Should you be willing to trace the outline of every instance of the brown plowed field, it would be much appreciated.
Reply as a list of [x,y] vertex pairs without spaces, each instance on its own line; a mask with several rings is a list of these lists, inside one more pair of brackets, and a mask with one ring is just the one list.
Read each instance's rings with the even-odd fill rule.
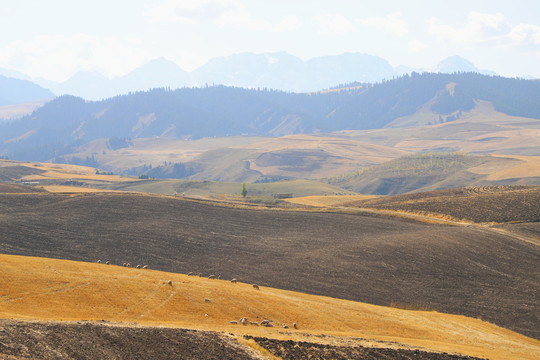
[[350,202],[340,206],[357,207],[428,213],[432,214],[447,215],[455,219],[472,221],[477,223],[494,222],[500,223],[511,222],[540,222],[540,186],[483,186],[475,187],[450,189],[391,196]]
[[[110,325],[106,323],[79,322],[75,323],[49,322],[28,322],[8,320],[0,320],[0,359],[19,360],[39,359],[46,360],[77,359],[138,359],[167,360],[171,359],[196,360],[252,360],[263,359],[260,351],[255,351],[245,342],[239,342],[236,337],[214,332],[169,328]],[[258,345],[283,359],[405,359],[428,360],[465,360],[478,358],[414,350],[379,348],[368,348],[360,346],[333,346],[314,343],[276,340],[258,337],[254,338],[248,336],[247,339],[254,339]]]
[[115,264],[147,264],[154,269],[185,273],[221,274],[225,279],[235,277],[242,281],[275,287],[383,305],[393,302],[436,309],[440,311],[482,318],[535,338],[540,338],[539,302],[540,276],[538,269],[540,251],[538,246],[476,227],[443,226],[381,216],[328,213],[254,210],[222,207],[184,200],[145,196],[110,194],[67,196],[40,194],[19,195],[0,194],[0,252],[5,253],[87,261],[108,260]]
[[254,359],[251,353],[227,336],[216,332],[212,332],[167,328],[147,327],[110,326],[105,323],[100,324],[92,323],[57,323],[21,322],[0,320],[0,359],[40,359],[44,360],[61,359],[178,359],[207,360],[211,359],[250,360]]
[[363,360],[383,360],[387,359],[402,360],[407,360],[411,359],[420,360],[467,360],[480,359],[473,357],[443,353],[433,353],[416,350],[400,350],[384,348],[368,348],[360,346],[338,346],[306,342],[298,342],[254,337],[254,340],[261,346],[273,354],[284,360],[313,359],[323,359],[346,360],[352,359]]

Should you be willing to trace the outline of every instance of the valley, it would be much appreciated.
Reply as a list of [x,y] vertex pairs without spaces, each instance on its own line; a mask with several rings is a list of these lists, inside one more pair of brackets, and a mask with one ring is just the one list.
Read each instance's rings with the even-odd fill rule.
[[235,277],[243,281],[279,288],[383,305],[394,303],[408,304],[450,313],[478,317],[536,338],[538,317],[534,310],[537,300],[538,273],[535,268],[539,257],[538,246],[503,233],[498,233],[479,227],[456,226],[419,222],[410,219],[363,212],[341,213],[336,209],[282,211],[230,204],[210,203],[182,198],[117,192],[113,193],[56,194],[11,192],[0,195],[2,212],[0,234],[2,253],[93,262],[100,258],[116,264],[125,262],[149,264],[153,269],[183,273],[221,274],[225,278]]
[[[538,84],[530,81],[472,74],[413,74],[376,84],[350,83],[334,89],[303,94],[217,86],[143,91],[94,102],[64,95],[38,108],[29,115],[0,125],[0,357],[9,359],[120,358],[139,353],[141,358],[246,359],[348,358],[369,359],[534,359],[539,350],[540,174]],[[149,269],[124,267],[125,263],[148,265]],[[29,105],[0,110],[25,112]],[[260,326],[262,319],[273,319],[273,327]],[[239,325],[240,318],[248,317],[251,324]]]

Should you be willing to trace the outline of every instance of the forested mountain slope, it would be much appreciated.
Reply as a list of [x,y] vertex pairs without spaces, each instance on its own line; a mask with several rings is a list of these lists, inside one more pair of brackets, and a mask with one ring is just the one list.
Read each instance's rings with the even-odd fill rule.
[[318,93],[300,94],[269,90],[257,90],[218,86],[200,88],[158,89],[121,96],[97,102],[88,102],[72,96],[62,96],[18,121],[0,126],[0,154],[13,159],[43,161],[71,152],[78,146],[99,138],[131,139],[153,137],[194,138],[248,134],[274,136],[301,133],[327,132],[350,129],[376,129],[386,126],[396,119],[413,114],[420,108],[428,104],[432,112],[440,115],[441,122],[457,119],[461,113],[473,109],[476,99],[491,102],[497,111],[512,115],[540,119],[540,83],[527,80],[492,77],[473,73],[445,74],[426,73],[409,75],[377,84],[362,84],[345,89]]

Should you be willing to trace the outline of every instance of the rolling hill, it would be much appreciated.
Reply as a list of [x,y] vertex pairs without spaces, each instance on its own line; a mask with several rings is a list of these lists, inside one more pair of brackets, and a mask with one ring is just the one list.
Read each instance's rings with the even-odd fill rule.
[[0,125],[1,154],[16,160],[45,161],[72,153],[80,146],[97,139],[124,139],[128,147],[129,140],[148,137],[189,138],[215,137],[248,134],[253,135],[278,136],[302,133],[320,133],[344,130],[380,129],[399,119],[416,114],[426,103],[437,116],[436,123],[456,120],[464,113],[474,110],[477,99],[489,102],[496,111],[513,116],[528,117],[533,124],[538,124],[540,108],[536,100],[540,91],[540,84],[532,81],[471,74],[425,74],[408,75],[389,81],[348,90],[306,94],[297,94],[265,90],[252,90],[219,86],[204,88],[187,88],[174,90],[158,89],[121,96],[97,102],[87,102],[79,98],[63,96],[38,109],[31,115],[12,123]]
[[343,174],[329,179],[329,183],[357,193],[384,195],[391,195],[470,186],[484,186],[506,184],[540,184],[540,173],[538,169],[539,157],[502,156],[472,156],[461,153],[422,153],[407,156],[392,160],[376,166],[362,168],[356,171]]
[[126,262],[150,265],[153,269],[185,273],[221,274],[225,278],[235,277],[242,281],[291,290],[388,306],[392,302],[481,318],[538,339],[537,290],[540,283],[536,269],[539,257],[538,246],[506,232],[502,233],[486,227],[454,226],[417,222],[406,219],[350,210],[349,214],[332,211],[304,211],[262,210],[194,201],[181,198],[115,193],[80,194],[15,193],[0,194],[0,246],[5,254],[49,257],[85,261],[108,260],[115,264]]
[[540,200],[540,186],[484,186],[482,187],[475,187],[441,190],[366,199],[341,203],[340,206],[347,206],[428,214],[435,216],[448,217],[460,221],[466,221],[478,223],[512,223],[521,222],[540,223],[540,208],[538,204]]
[[[3,267],[0,291],[0,318],[33,320],[29,322],[0,320],[0,355],[47,358],[56,352],[56,358],[88,357],[139,356],[157,359],[176,357],[204,359],[209,358],[230,358],[251,359],[270,354],[299,358],[282,344],[289,343],[307,353],[341,352],[357,358],[381,358],[410,355],[417,359],[463,359],[473,356],[494,359],[533,359],[540,346],[538,341],[507,330],[481,320],[429,311],[413,311],[372,305],[263,287],[258,290],[250,285],[151,270],[41,258],[0,255]],[[258,326],[263,319],[271,319],[273,327]],[[237,320],[246,316],[249,322],[243,326]]]
[[[0,188],[0,192],[19,193],[42,191],[65,193],[80,193],[114,191],[120,191],[172,195],[179,195],[198,198],[208,198],[239,197],[242,184],[237,182],[223,182],[192,180],[160,179],[140,179],[132,177],[113,175],[94,168],[76,165],[20,162],[9,160],[0,160]],[[338,194],[349,195],[354,193],[321,181],[295,179],[289,180],[255,183],[247,185],[248,193],[248,200],[257,201],[261,197],[267,200],[277,193],[289,193],[299,196]]]

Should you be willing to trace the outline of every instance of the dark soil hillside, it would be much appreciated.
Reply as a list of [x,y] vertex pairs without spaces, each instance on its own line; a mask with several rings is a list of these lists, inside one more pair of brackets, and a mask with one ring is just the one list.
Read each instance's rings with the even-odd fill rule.
[[0,193],[29,193],[42,192],[46,192],[46,191],[40,188],[33,186],[24,185],[12,183],[1,183],[0,181]]
[[486,186],[480,187],[460,188],[391,196],[352,202],[344,206],[360,207],[393,210],[401,210],[417,212],[425,212],[433,214],[449,215],[454,218],[467,220],[479,223],[490,222],[504,223],[509,222],[540,222],[540,186]]
[[202,360],[211,359],[250,360],[255,358],[251,354],[228,336],[212,332],[165,328],[108,326],[107,324],[83,323],[72,324],[66,323],[51,323],[5,321],[0,321],[0,358],[17,359],[149,359],[157,360],[164,359],[183,359]]
[[43,170],[35,169],[29,166],[19,165],[15,165],[13,166],[6,166],[2,167],[2,171],[0,173],[0,181],[11,181],[20,179],[24,176],[40,174],[44,172]]
[[253,338],[258,344],[268,350],[273,354],[285,360],[308,359],[334,359],[338,360],[359,359],[382,360],[386,359],[403,360],[415,359],[438,360],[472,360],[479,358],[441,353],[429,353],[424,351],[414,350],[402,350],[375,348],[368,348],[360,346],[352,347],[318,344],[314,343],[277,340],[264,338]]
[[[214,332],[167,328],[149,327],[111,326],[105,323],[22,322],[7,320],[0,320],[0,358],[9,360],[48,359],[137,359],[167,360],[171,359],[196,360],[249,360],[262,358],[248,346],[238,343],[234,337]],[[275,340],[264,338],[254,338],[258,344],[284,359],[396,359],[443,360],[477,359],[466,356],[459,356],[442,353],[431,353],[423,351],[341,346],[332,346],[313,343]]]
[[432,308],[444,312],[476,316],[530,336],[540,338],[540,321],[537,309],[540,299],[539,247],[487,229],[418,223],[413,221],[372,215],[254,210],[222,207],[185,200],[132,195],[102,194],[80,196],[0,194],[0,253],[89,261],[108,260],[115,264],[147,264],[154,269],[185,273],[221,274],[225,279],[235,277],[242,281],[280,288],[383,305],[394,303]]

